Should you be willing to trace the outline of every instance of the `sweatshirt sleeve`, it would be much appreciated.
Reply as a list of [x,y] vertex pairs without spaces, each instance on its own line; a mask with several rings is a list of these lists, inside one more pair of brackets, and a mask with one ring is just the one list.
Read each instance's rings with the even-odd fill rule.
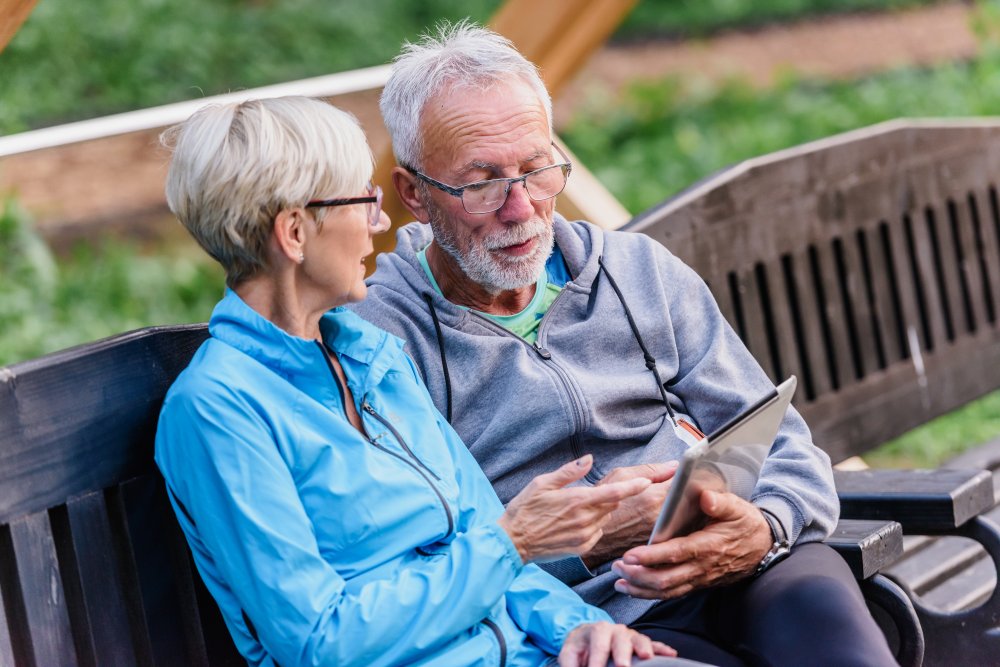
[[[601,621],[612,622],[610,616],[602,610],[586,603],[568,586],[534,564],[528,564],[519,572],[506,592],[506,608],[515,623],[539,646],[553,655],[558,654],[567,635],[578,625]],[[470,520],[472,530],[483,524],[493,525],[510,542],[506,534],[496,523],[505,510],[486,475],[450,424],[438,413],[438,425],[456,464],[463,512],[468,508],[473,514]],[[415,379],[423,386],[414,366]],[[517,554],[512,542],[510,547]]]
[[[678,372],[667,386],[704,431],[709,432],[773,389],[774,385],[723,316],[708,286],[692,269],[658,245],[662,281],[669,303],[669,322],[678,356]],[[783,420],[775,443],[766,461],[750,501],[776,515],[792,543],[822,540],[832,532],[839,515],[839,507],[829,458],[826,453],[814,445],[808,427],[793,406]]]
[[288,667],[296,665],[374,665],[413,662],[417,647],[425,651],[442,645],[485,618],[524,567],[505,532],[492,521],[480,523],[456,537],[439,557],[415,559],[386,577],[351,588],[343,576],[321,556],[311,523],[300,501],[292,474],[279,452],[265,417],[234,393],[216,392],[193,391],[169,397],[162,411],[157,435],[156,460],[164,475],[181,524],[199,560],[199,567],[231,624],[253,636],[276,663]]

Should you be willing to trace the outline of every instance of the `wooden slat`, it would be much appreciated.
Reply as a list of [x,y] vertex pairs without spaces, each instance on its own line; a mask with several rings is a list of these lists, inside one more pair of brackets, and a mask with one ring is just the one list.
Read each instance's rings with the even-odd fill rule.
[[929,334],[925,342],[925,350],[930,351],[948,346],[948,329],[946,323],[950,316],[946,308],[946,296],[941,294],[935,271],[932,246],[923,212],[918,212],[904,220],[904,229],[906,236],[907,265],[910,270],[910,278],[905,285],[914,290],[918,305],[922,306],[921,313],[925,331]]
[[967,203],[964,199],[960,202],[949,199],[947,206],[949,229],[957,255],[956,261],[962,294],[961,322],[966,333],[974,333],[979,327],[987,326],[986,298],[984,294],[984,277],[976,243],[976,234]]
[[825,301],[824,318],[829,334],[828,344],[832,350],[831,364],[836,386],[842,388],[855,382],[855,370],[852,360],[851,337],[846,318],[846,309],[840,288],[832,243],[823,243],[816,247],[816,259],[819,271],[819,284],[815,287],[821,287]]
[[16,560],[16,566],[21,590],[25,619],[30,632],[32,657],[35,665],[39,667],[50,665],[64,667],[75,667],[78,663],[54,542],[47,512],[42,511],[22,518],[10,523],[10,536]]
[[75,554],[83,596],[81,613],[86,617],[95,663],[99,667],[119,665],[125,667],[135,664],[136,656],[132,643],[130,627],[126,611],[126,598],[123,588],[121,564],[112,546],[111,526],[103,492],[94,492],[67,503],[67,516],[73,539],[72,547]]
[[881,366],[879,352],[884,349],[882,342],[878,337],[873,326],[873,312],[868,299],[868,287],[860,255],[856,233],[850,231],[841,238],[840,243],[835,246],[838,264],[845,271],[842,286],[845,311],[850,312],[849,327],[853,331],[852,342],[852,362],[860,367],[855,369],[856,373],[862,377],[878,370]]
[[[775,338],[780,355],[781,367],[777,375],[778,381],[793,374],[802,381],[804,377],[804,370],[802,364],[802,353],[796,331],[791,301],[788,297],[788,289],[780,258],[766,266],[766,272],[770,297],[770,307]],[[805,393],[796,396],[796,406],[804,400]]]
[[30,637],[23,611],[22,598],[9,526],[3,524],[0,528],[0,604],[0,658],[0,664],[7,666],[32,664],[29,647]]
[[888,222],[884,231],[880,230],[880,248],[882,255],[891,261],[898,303],[902,316],[903,338],[901,342],[906,359],[910,359],[912,352],[908,347],[911,337],[916,340],[918,351],[927,350],[932,345],[934,333],[930,326],[930,321],[926,315],[927,290],[924,277],[919,271],[915,271],[915,261],[910,249],[910,231],[913,222],[905,214]]
[[984,283],[982,288],[984,305],[987,312],[986,326],[996,326],[1000,319],[1000,245],[996,237],[996,231],[990,223],[989,196],[987,189],[972,189],[967,198],[967,204],[976,242],[976,253]]
[[864,231],[864,251],[862,255],[866,262],[871,276],[875,318],[887,365],[902,361],[908,354],[906,345],[905,328],[902,321],[902,305],[898,303],[899,298],[898,289],[899,280],[894,263],[887,261],[882,234],[888,234],[888,223],[884,227],[880,224]]
[[193,584],[186,554],[178,559],[175,526],[162,485],[156,477],[146,476],[121,485],[120,497],[134,564],[146,635],[154,664],[160,667],[183,664],[207,667],[204,642],[200,635],[200,621],[198,617]]
[[938,283],[944,285],[941,289],[942,301],[942,310],[947,310],[946,324],[950,323],[950,337],[953,339],[967,332],[964,311],[964,302],[961,284],[958,254],[951,231],[947,213],[946,201],[942,201],[936,206],[925,210],[925,221],[928,227],[930,248],[935,260],[935,273]]
[[808,249],[803,248],[790,256],[790,271],[792,278],[790,282],[794,289],[800,314],[804,335],[805,356],[807,360],[809,371],[809,382],[804,388],[809,400],[832,391],[833,385],[823,337],[821,308],[811,288],[812,282]]
[[0,489],[0,521],[61,504],[69,497],[99,490],[153,468],[152,445],[160,404],[167,388],[207,335],[204,324],[169,328],[155,328],[121,335],[0,370]]
[[738,299],[740,304],[739,308],[745,329],[742,333],[744,341],[751,353],[769,376],[774,381],[773,365],[766,336],[764,318],[762,313],[760,292],[752,267],[736,273],[734,301]]

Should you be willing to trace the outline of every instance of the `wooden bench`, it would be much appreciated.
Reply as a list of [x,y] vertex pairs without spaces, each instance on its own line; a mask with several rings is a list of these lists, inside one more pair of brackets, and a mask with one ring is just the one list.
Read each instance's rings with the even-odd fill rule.
[[[864,453],[898,435],[1000,387],[1000,124],[991,121],[947,122],[893,121],[743,162],[705,180],[637,217],[624,228],[649,234],[696,269],[708,284],[728,320],[775,382],[794,372],[801,382],[795,403],[811,426],[815,441],[837,461]],[[885,572],[911,594],[926,640],[926,665],[998,664],[1000,653],[1000,597],[994,585],[1000,561],[1000,537],[996,511],[980,514],[996,503],[990,478],[974,468],[1000,468],[1000,443],[955,463],[973,467],[963,472],[838,474],[844,517],[899,520],[906,534],[907,556]],[[926,537],[945,534],[969,537],[979,544]]]
[[160,406],[167,388],[208,334],[203,325],[146,329],[0,369],[0,664],[22,667],[195,666],[246,665],[235,652],[216,607],[194,571],[185,541],[174,519],[152,459],[154,433]]

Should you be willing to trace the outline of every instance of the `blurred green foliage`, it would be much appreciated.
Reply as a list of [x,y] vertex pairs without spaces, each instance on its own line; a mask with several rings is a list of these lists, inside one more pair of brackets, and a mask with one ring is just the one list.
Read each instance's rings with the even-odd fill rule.
[[970,62],[946,64],[927,69],[901,68],[859,80],[841,81],[802,81],[789,74],[774,89],[756,90],[743,81],[733,80],[718,84],[673,78],[658,82],[633,85],[621,100],[583,110],[560,135],[574,152],[630,211],[638,213],[713,172],[745,159],[897,117],[935,117],[992,115],[1000,110],[1000,50],[984,45],[982,56]]
[[618,31],[617,38],[631,39],[661,36],[700,37],[722,29],[755,27],[764,24],[826,14],[906,8],[914,6],[932,4],[935,0],[667,0],[661,1],[641,0]]
[[205,321],[224,290],[222,269],[209,260],[183,253],[143,254],[136,245],[111,241],[97,246],[81,245],[69,256],[57,262],[47,246],[34,230],[30,220],[14,201],[7,199],[0,210],[0,334],[0,366],[49,352],[148,325]]
[[[66,122],[386,63],[397,53],[403,40],[413,40],[439,20],[468,18],[485,23],[503,0],[373,0],[330,3],[320,0],[42,0],[0,56],[0,135]],[[816,13],[925,4],[930,0],[641,0],[618,34],[625,37],[702,34],[721,28],[795,18]]]

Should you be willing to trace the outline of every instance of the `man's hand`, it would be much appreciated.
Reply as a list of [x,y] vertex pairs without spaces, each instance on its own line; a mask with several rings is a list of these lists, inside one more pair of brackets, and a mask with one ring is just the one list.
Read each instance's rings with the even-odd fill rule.
[[649,659],[655,656],[676,656],[677,652],[672,648],[660,642],[653,641],[644,635],[623,625],[602,622],[578,625],[566,638],[558,658],[559,667],[607,667],[609,660],[613,660],[614,667],[630,667],[633,655],[641,659]]
[[678,462],[672,461],[667,463],[641,465],[614,469],[599,482],[597,486],[642,478],[647,479],[652,483],[644,491],[622,501],[616,510],[611,513],[602,537],[592,550],[583,555],[583,560],[588,567],[592,568],[619,556],[629,549],[647,542],[664,501],[669,484],[677,470]]
[[592,549],[602,535],[602,529],[609,519],[609,515],[624,500],[642,492],[651,484],[646,478],[636,478],[594,487],[581,486],[562,488],[585,476],[593,464],[593,456],[587,455],[556,470],[536,477],[516,496],[511,500],[498,523],[508,534],[525,562],[582,554]]
[[757,507],[733,494],[704,491],[700,498],[701,508],[711,521],[705,528],[690,535],[632,549],[613,565],[613,570],[623,578],[615,583],[616,590],[638,598],[659,599],[676,598],[696,589],[737,581],[752,573],[772,544],[770,527]]

